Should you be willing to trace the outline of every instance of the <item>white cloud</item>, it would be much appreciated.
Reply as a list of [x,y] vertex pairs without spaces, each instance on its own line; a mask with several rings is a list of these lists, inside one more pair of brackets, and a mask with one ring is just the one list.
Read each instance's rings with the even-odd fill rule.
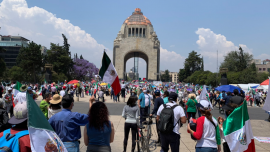
[[185,59],[186,58],[182,56],[173,51],[168,51],[168,50],[161,47],[160,48],[160,62],[161,60],[160,66],[160,70],[164,70],[167,69],[171,72],[179,72],[179,69],[183,68],[184,63]]
[[[99,43],[88,33],[83,30],[79,27],[74,25],[68,20],[57,18],[56,15],[49,12],[42,8],[36,6],[30,8],[25,0],[3,0],[0,4],[0,11],[1,35],[20,35],[30,40],[50,48],[50,43],[59,43],[61,46],[63,42],[62,33],[66,35],[71,46],[70,50],[72,54],[75,53],[82,54],[84,58],[94,63],[99,67],[100,61],[102,57],[102,52],[106,47]],[[107,52],[111,58],[112,56],[112,51],[108,50]]]
[[270,55],[268,54],[263,54],[253,57],[256,59],[261,59],[262,61],[266,59],[270,59]]
[[248,48],[246,45],[242,44],[240,44],[237,46],[232,42],[227,40],[225,36],[220,34],[217,34],[212,31],[208,28],[197,28],[199,29],[195,32],[198,36],[199,34],[199,38],[196,42],[199,47],[200,51],[199,52],[204,58],[205,56],[204,60],[205,70],[209,70],[215,72],[216,72],[217,66],[217,49],[218,51],[218,56],[219,64],[224,61],[224,56],[231,51],[238,50],[239,46],[241,46],[245,52],[247,52],[252,53],[252,49]]

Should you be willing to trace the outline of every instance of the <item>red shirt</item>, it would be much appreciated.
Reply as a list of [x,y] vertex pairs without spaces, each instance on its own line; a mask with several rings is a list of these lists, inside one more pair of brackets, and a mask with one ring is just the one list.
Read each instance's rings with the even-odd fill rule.
[[[19,137],[19,142],[20,152],[31,152],[31,148],[29,135],[26,135],[24,136],[20,138]],[[10,132],[12,133],[10,134],[15,134],[21,131],[26,130],[28,129],[15,128],[11,128]],[[0,133],[0,139],[3,135],[3,132]]]

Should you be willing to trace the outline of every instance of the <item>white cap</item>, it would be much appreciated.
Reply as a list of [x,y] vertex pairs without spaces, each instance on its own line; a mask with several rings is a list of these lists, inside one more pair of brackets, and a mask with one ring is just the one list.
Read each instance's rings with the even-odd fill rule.
[[200,103],[197,104],[197,107],[200,107],[201,110],[209,110],[211,108],[210,105],[209,101],[205,100],[200,100]]

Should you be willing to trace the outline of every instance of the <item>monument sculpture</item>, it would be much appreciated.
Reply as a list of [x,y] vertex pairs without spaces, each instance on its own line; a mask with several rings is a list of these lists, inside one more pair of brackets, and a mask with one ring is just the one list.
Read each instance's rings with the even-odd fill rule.
[[146,70],[146,79],[151,81],[160,79],[158,74],[160,69],[160,41],[159,41],[151,23],[149,19],[145,17],[139,8],[136,8],[132,15],[126,19],[122,25],[120,30],[117,35],[116,39],[114,40],[113,57],[113,63],[118,73],[119,79],[124,79],[125,77],[126,63],[129,59],[134,57],[134,67],[138,68],[138,60],[135,58],[140,58],[144,59],[147,65]]

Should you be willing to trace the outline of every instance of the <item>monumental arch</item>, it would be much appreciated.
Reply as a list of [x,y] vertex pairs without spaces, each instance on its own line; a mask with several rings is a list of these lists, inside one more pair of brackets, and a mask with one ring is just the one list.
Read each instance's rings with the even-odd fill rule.
[[151,81],[152,80],[158,80],[159,78],[158,74],[160,67],[160,41],[159,41],[151,23],[149,19],[145,17],[139,8],[136,8],[132,15],[126,19],[122,25],[120,30],[114,42],[113,55],[113,63],[120,79],[124,79],[125,77],[126,64],[127,60],[134,57],[138,57],[144,59],[147,65],[146,70],[146,78]]

